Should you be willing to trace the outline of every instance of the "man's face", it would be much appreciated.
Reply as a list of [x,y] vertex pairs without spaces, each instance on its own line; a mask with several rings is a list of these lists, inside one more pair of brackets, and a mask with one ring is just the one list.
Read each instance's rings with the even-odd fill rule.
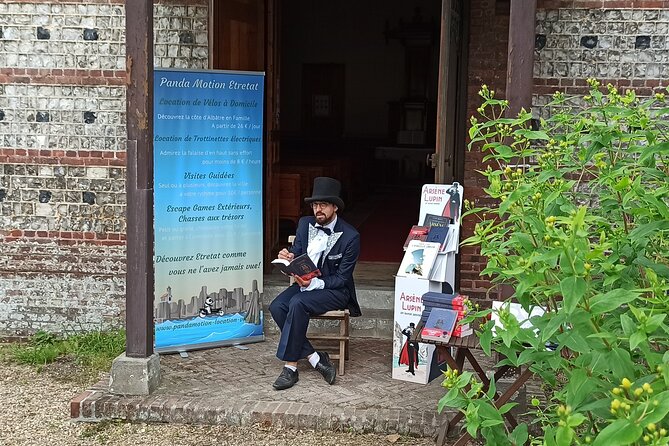
[[318,202],[312,202],[311,204],[313,212],[318,224],[324,226],[330,223],[334,218],[338,209],[336,205],[326,202],[316,201]]

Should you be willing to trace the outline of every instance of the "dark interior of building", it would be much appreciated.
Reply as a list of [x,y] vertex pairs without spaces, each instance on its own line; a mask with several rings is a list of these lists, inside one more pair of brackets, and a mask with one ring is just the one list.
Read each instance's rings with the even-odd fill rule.
[[[428,155],[434,152],[438,71],[440,2],[435,0],[378,0],[359,2],[348,0],[333,3],[293,0],[282,2],[280,50],[280,170],[281,194],[304,197],[310,195],[314,177],[322,175],[336,177],[342,181],[346,209],[341,215],[361,232],[361,262],[400,262],[403,253],[402,244],[412,224],[417,224],[421,184],[434,182],[434,170],[425,163]],[[294,232],[298,216],[309,214],[311,209],[301,204],[293,206],[281,205],[281,239]]]

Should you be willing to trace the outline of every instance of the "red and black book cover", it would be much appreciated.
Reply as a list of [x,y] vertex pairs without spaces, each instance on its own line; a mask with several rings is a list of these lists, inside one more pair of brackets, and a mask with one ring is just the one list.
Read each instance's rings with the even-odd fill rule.
[[287,275],[295,275],[306,281],[321,275],[320,271],[306,253],[305,253],[288,262],[287,260],[279,259],[272,260],[272,264],[282,272]]
[[426,241],[430,228],[427,226],[413,225],[406,239],[404,244],[403,249],[406,250],[410,242],[414,240]]

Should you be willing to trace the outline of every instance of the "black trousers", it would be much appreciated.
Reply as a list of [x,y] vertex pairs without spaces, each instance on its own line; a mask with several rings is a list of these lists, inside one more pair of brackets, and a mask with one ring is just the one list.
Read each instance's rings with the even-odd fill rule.
[[306,336],[310,316],[324,313],[333,310],[341,310],[347,308],[349,298],[347,293],[337,290],[326,289],[301,292],[299,285],[294,284],[277,296],[270,305],[269,309],[271,314],[281,331],[281,335],[278,346],[276,356],[283,361],[295,362],[310,355],[315,351]]

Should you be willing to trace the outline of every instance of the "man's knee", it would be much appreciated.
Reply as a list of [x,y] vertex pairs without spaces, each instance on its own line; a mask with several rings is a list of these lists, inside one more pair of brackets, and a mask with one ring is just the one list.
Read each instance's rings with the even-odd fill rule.
[[289,311],[307,311],[307,307],[302,296],[300,295],[295,295],[291,300],[289,304]]
[[281,307],[284,307],[283,303],[280,302],[276,299],[270,303],[269,308],[270,313],[273,315],[279,314],[281,312],[285,312],[285,308],[283,311]]

